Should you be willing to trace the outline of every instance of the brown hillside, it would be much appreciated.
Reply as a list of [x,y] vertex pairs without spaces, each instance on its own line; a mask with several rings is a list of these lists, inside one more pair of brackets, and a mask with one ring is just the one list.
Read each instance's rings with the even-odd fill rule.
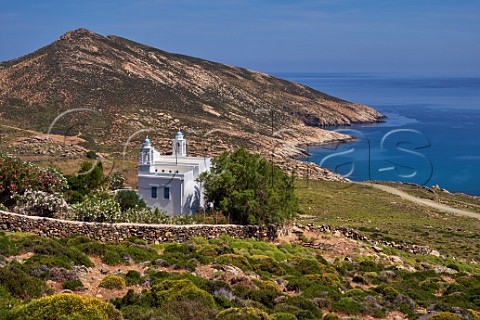
[[[167,151],[169,140],[177,129],[182,130],[189,141],[191,154],[212,154],[241,145],[269,155],[273,152],[281,158],[300,153],[294,146],[348,138],[322,129],[318,127],[377,121],[383,116],[369,107],[338,99],[305,86],[280,79],[266,74],[195,58],[166,52],[116,36],[103,36],[84,29],[64,33],[57,41],[23,57],[0,63],[0,120],[19,127],[46,132],[54,119],[64,111],[76,108],[85,108],[93,111],[78,111],[66,114],[52,128],[55,133],[79,136],[87,141],[85,147],[98,151],[107,152],[122,151],[129,136],[140,130],[147,130],[160,150]],[[136,135],[137,144],[127,145],[129,152],[135,151],[139,141],[147,132]],[[215,134],[208,133],[216,129]]]

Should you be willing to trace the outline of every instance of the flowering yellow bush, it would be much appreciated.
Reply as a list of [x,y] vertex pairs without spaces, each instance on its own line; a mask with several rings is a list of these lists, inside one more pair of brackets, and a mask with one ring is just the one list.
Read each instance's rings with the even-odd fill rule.
[[124,278],[119,276],[111,275],[106,275],[101,281],[99,285],[101,287],[108,289],[120,289],[124,287],[125,287],[126,283]]
[[57,294],[42,298],[14,307],[11,313],[11,319],[26,320],[42,320],[51,319],[74,320],[80,319],[103,320],[122,320],[123,318],[120,312],[115,309],[113,305],[95,298],[90,298],[72,294]]

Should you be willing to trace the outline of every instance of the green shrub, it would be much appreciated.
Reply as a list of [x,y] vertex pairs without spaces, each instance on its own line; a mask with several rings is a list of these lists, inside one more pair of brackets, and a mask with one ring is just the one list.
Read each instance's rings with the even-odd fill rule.
[[83,202],[86,197],[87,196],[78,191],[74,190],[68,190],[64,192],[65,201],[66,200],[68,204],[77,204]]
[[206,244],[197,250],[196,251],[198,254],[207,258],[215,258],[220,254],[219,251],[220,251],[217,245],[211,244]]
[[191,259],[182,254],[177,252],[178,253],[174,253],[164,254],[160,255],[160,258],[166,261],[166,265],[173,267],[175,269],[182,269],[192,271],[194,271],[197,265],[198,260]]
[[14,307],[11,313],[11,319],[16,320],[38,320],[51,319],[74,320],[85,319],[108,320],[122,320],[122,314],[110,304],[95,298],[90,298],[72,294],[57,294],[30,301],[30,302]]
[[252,300],[260,303],[270,309],[274,307],[276,298],[282,295],[275,284],[273,282],[255,279],[253,279],[253,283],[259,288],[257,289],[249,289],[242,286],[234,286],[233,293],[243,299],[248,300]]
[[226,265],[226,264],[235,266],[245,271],[247,270],[251,270],[251,266],[246,258],[240,255],[234,254],[224,254],[219,256],[216,260],[217,263],[221,265]]
[[17,255],[19,251],[16,245],[4,232],[0,232],[0,256],[3,256],[8,257],[13,255]]
[[369,257],[363,256],[356,267],[358,271],[367,272],[379,272],[385,269],[385,266],[381,263],[380,263],[373,261],[373,258]]
[[88,256],[75,247],[68,247],[65,252],[65,256],[68,257],[73,265],[82,265],[86,267],[93,267],[94,265],[92,261],[88,258]]
[[[24,266],[31,270],[37,268],[48,270],[53,267],[58,267],[68,269],[72,269],[72,265],[67,257],[61,257],[51,256],[40,254],[36,254],[24,261]],[[48,273],[43,276],[48,276]]]
[[245,308],[233,308],[227,309],[219,313],[215,319],[218,320],[273,320],[268,314],[261,310],[256,308],[247,307]]
[[132,259],[137,263],[148,261],[152,261],[160,257],[150,246],[146,245],[133,244],[125,242],[118,246],[112,247],[114,246],[109,246],[109,250],[114,249],[126,255]]
[[45,293],[50,291],[44,282],[37,278],[29,275],[19,268],[16,267],[9,269],[5,267],[0,269],[0,284],[9,291],[11,295],[17,298],[26,299],[38,297]]
[[63,288],[66,289],[74,291],[78,289],[79,288],[83,287],[83,283],[78,279],[74,279],[72,280],[66,280],[63,284]]
[[312,258],[306,258],[299,260],[296,266],[297,269],[303,274],[321,274],[323,270],[322,266],[316,259]]
[[106,275],[101,281],[99,285],[100,287],[108,289],[120,289],[126,286],[125,280],[123,277],[114,275]]
[[91,195],[92,191],[100,187],[107,182],[103,174],[103,167],[102,162],[96,161],[84,161],[80,166],[78,173],[66,176],[68,183],[69,189],[78,193],[84,196],[87,195]]
[[118,252],[114,250],[108,250],[108,248],[106,252],[101,258],[102,262],[106,264],[111,266],[120,265],[129,265],[129,263],[127,259]]
[[[87,248],[92,249],[97,249],[104,252],[101,258],[103,262],[109,265],[128,265],[130,259],[138,263],[146,261],[151,261],[155,260],[160,257],[150,246],[134,244],[129,242],[123,242],[119,244],[108,244],[104,247],[100,245],[98,246],[87,246]],[[84,251],[86,248],[83,248]]]
[[299,310],[295,312],[295,316],[299,319],[322,319],[322,312],[310,299],[306,299],[300,296],[296,296],[294,297],[288,297],[286,301],[287,305],[295,306]]
[[21,253],[28,252],[32,252],[38,254],[48,255],[53,256],[63,256],[66,252],[66,248],[58,241],[54,239],[46,238],[42,238],[38,236],[34,235],[27,235],[20,240],[18,244],[19,249]]
[[326,314],[323,318],[323,320],[339,320],[339,316],[336,315],[336,314],[328,313],[330,314]]
[[93,242],[94,241],[86,236],[79,234],[74,234],[61,239],[60,238],[60,242],[70,247],[71,246],[76,246],[87,243]]
[[461,320],[462,318],[461,316],[450,312],[438,312],[428,317],[429,320]]
[[168,279],[154,284],[152,288],[152,294],[158,306],[162,306],[169,303],[173,300],[177,298],[182,296],[200,300],[205,303],[212,306],[214,305],[214,301],[212,296],[207,292],[203,290],[198,287],[188,279],[170,280]]
[[285,275],[285,271],[280,265],[280,264],[271,257],[263,255],[253,255],[248,258],[248,260],[253,267],[254,271],[263,271],[278,276]]
[[364,297],[368,295],[365,291],[360,289],[354,288],[355,289],[351,289],[345,292],[344,295],[347,297]]
[[180,280],[166,280],[154,284],[151,291],[154,301],[154,305],[163,309],[169,314],[182,319],[212,319],[217,313],[214,297],[207,292],[201,289],[189,280],[185,279]]
[[213,260],[211,256],[206,256],[201,253],[198,253],[202,250],[200,248],[197,253],[198,245],[191,244],[187,243],[181,244],[168,244],[165,248],[162,255],[159,256],[166,261],[167,265],[172,266],[176,269],[184,269],[194,271],[195,267],[200,263],[205,264],[209,263]]
[[137,208],[145,208],[147,207],[145,201],[139,197],[138,193],[134,190],[119,190],[115,195],[115,199],[119,204],[122,212],[126,212],[128,209]]
[[271,315],[272,320],[298,320],[296,316],[292,314],[288,313],[275,313]]
[[364,284],[368,284],[368,281],[361,275],[357,274],[353,276],[352,281],[352,282],[357,283]]
[[29,235],[22,238],[18,243],[19,252],[33,252],[37,254],[29,259],[33,261],[49,259],[52,261],[45,261],[45,264],[51,266],[59,266],[71,269],[72,265],[83,265],[87,267],[93,267],[94,265],[86,255],[76,248],[76,247],[61,243],[59,240],[47,238],[42,238],[38,236]]
[[305,276],[288,276],[284,278],[287,282],[287,290],[292,291],[301,292],[303,297],[309,298],[313,298],[317,297],[322,292],[326,292],[329,298],[338,299],[341,295],[339,289],[327,283],[323,280],[321,275],[310,275],[315,277],[308,278]]
[[110,301],[117,309],[121,309],[123,313],[124,308],[128,306],[142,306],[150,308],[155,308],[153,299],[151,294],[149,291],[145,290],[140,293],[135,293],[133,289],[129,289],[126,294],[122,298],[118,297]]
[[458,272],[460,272],[460,269],[458,265],[454,263],[450,263],[445,266],[451,269],[456,270]]
[[348,315],[357,315],[365,313],[368,310],[361,303],[351,298],[344,298],[332,304],[332,311],[337,312],[341,312]]
[[77,248],[84,253],[91,256],[95,256],[100,257],[104,256],[107,252],[107,244],[96,241],[92,241],[92,242],[81,243],[77,245]]
[[133,270],[129,270],[125,276],[126,284],[129,285],[139,284],[142,280],[141,274],[137,271]]
[[10,309],[14,306],[20,303],[20,300],[12,296],[7,288],[0,284],[0,319],[8,319],[7,315],[8,315]]
[[165,310],[148,306],[142,305],[132,304],[134,305],[130,305],[120,308],[121,312],[125,319],[132,320],[172,320],[181,320],[178,318],[172,318],[167,315]]
[[[326,283],[335,287],[340,287],[342,282],[341,280],[336,274],[328,272],[323,272],[321,277],[322,281]],[[311,275],[306,275],[306,278],[309,278],[310,276]]]

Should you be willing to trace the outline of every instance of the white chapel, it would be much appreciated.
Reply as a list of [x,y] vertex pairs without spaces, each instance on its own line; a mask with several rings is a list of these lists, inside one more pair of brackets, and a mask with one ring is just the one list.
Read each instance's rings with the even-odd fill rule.
[[172,141],[172,155],[161,155],[152,145],[150,139],[146,138],[140,150],[140,155],[138,171],[138,191],[139,195],[146,203],[151,208],[156,207],[165,211],[170,215],[195,213],[198,209],[204,206],[203,185],[196,180],[202,172],[209,171],[211,164],[211,158],[195,157],[189,157],[186,153],[186,141],[179,130]]

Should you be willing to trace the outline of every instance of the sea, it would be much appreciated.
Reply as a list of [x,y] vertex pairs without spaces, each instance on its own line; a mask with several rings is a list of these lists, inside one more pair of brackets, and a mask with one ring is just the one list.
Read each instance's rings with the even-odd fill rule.
[[368,105],[386,116],[383,122],[376,124],[364,124],[345,127],[327,128],[351,135],[357,138],[353,143],[311,146],[306,151],[311,155],[301,160],[314,162],[354,181],[364,181],[368,180],[404,182],[427,186],[438,186],[451,192],[460,192],[472,195],[480,196],[480,77],[426,76],[386,73],[274,73],[278,77],[303,84],[330,95],[353,102]]

